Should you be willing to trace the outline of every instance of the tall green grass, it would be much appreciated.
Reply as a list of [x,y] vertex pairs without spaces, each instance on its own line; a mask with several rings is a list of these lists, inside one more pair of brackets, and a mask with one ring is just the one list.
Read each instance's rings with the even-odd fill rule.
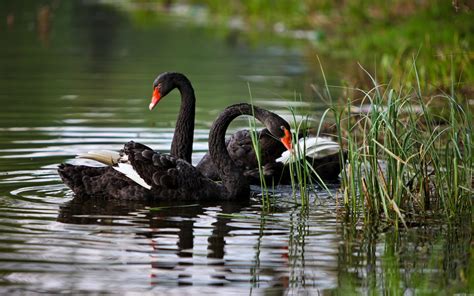
[[[304,115],[301,121],[297,119],[297,111],[292,107],[288,107],[292,117],[290,124],[292,127],[292,140],[294,149],[291,155],[291,161],[284,170],[289,170],[293,195],[295,202],[305,208],[309,205],[309,196],[311,192],[317,194],[316,183],[322,187],[327,192],[329,196],[333,195],[327,186],[325,182],[319,175],[307,158],[306,149],[306,140],[309,135],[308,131],[311,127],[309,114]],[[265,174],[261,156],[261,152],[256,123],[255,116],[249,119],[249,126],[253,149],[255,153],[257,160],[261,190],[264,207],[268,209],[271,205],[270,198],[270,192],[267,185],[267,178]],[[323,123],[331,109],[327,109],[321,117],[317,130],[316,136],[319,137]],[[281,176],[273,176],[272,185],[273,193],[275,188],[275,182],[279,184]],[[253,107],[253,99],[250,85],[247,84],[251,103]],[[298,143],[300,136],[303,140],[303,148]],[[341,148],[340,160],[344,159]]]
[[[332,195],[325,182],[317,172],[313,166],[308,160],[306,140],[310,136],[308,132],[311,127],[309,118],[309,114],[306,114],[301,121],[297,120],[296,115],[297,111],[293,108],[289,108],[292,115],[292,120],[291,124],[294,130],[293,135],[293,142],[294,150],[292,156],[292,161],[289,163],[288,168],[290,174],[292,190],[296,198],[296,192],[299,193],[301,205],[305,206],[308,205],[309,195],[312,192],[317,194],[316,184],[320,185],[331,197]],[[316,137],[319,137],[322,127],[322,125],[325,120],[326,116],[330,110],[328,108],[321,117],[317,128]],[[298,145],[299,137],[300,135],[303,140],[303,146]]]
[[[265,205],[269,206],[270,202],[269,201],[269,191],[268,189],[264,171],[261,154],[261,150],[259,140],[255,117],[251,117],[249,120],[249,125],[252,144],[256,156],[258,168],[260,183],[261,190],[264,204]],[[253,104],[252,106],[252,112],[253,110]]]
[[[428,215],[442,215],[449,219],[460,217],[472,211],[474,164],[472,135],[473,117],[468,101],[457,95],[454,82],[450,94],[441,92],[436,95],[425,95],[421,86],[415,61],[411,65],[416,87],[395,86],[391,84],[380,84],[375,77],[366,71],[374,86],[368,90],[357,90],[363,94],[363,99],[356,104],[349,98],[341,106],[332,100],[327,82],[326,91],[333,105],[330,109],[333,113],[340,145],[347,150],[347,162],[342,163],[343,169],[341,176],[341,191],[346,212],[354,218],[362,217],[366,223],[382,220],[393,224],[397,227],[401,224],[405,226]],[[300,150],[296,144],[300,133],[305,136],[308,128],[308,120],[297,121],[294,109],[290,109],[293,115],[294,139],[295,150],[293,157],[299,157],[302,161],[290,163],[289,167],[293,192],[299,192],[301,206],[308,206],[308,193],[313,190],[315,181],[324,184],[312,167],[306,160],[305,147]],[[262,187],[267,194],[265,180],[262,171],[261,176]],[[258,139],[253,137],[254,148],[258,151]],[[342,149],[340,159],[344,159]],[[318,128],[318,135],[321,128],[321,123]]]
[[253,99],[250,84],[247,84],[252,108],[252,114],[253,116],[249,118],[249,127],[253,149],[255,152],[258,168],[260,183],[262,198],[264,209],[269,209],[271,205],[269,191],[267,185],[265,174],[262,161],[260,144],[258,135],[256,119],[253,106]]
[[[345,207],[348,212],[355,216],[362,214],[366,222],[382,219],[392,222],[397,226],[400,222],[406,226],[406,221],[432,212],[441,213],[451,218],[471,210],[473,193],[472,183],[473,171],[472,115],[466,102],[457,97],[453,87],[452,93],[425,97],[418,80],[415,88],[406,89],[402,87],[396,88],[391,84],[383,85],[367,72],[373,84],[373,88],[368,90],[359,90],[364,94],[359,106],[368,106],[368,112],[354,112],[353,102],[348,98],[344,108],[333,107],[334,114],[341,144],[348,146],[348,161],[344,167],[342,177],[342,189]],[[439,105],[444,105],[449,111],[445,117],[445,112],[439,112]],[[413,62],[412,70],[418,78],[416,66]]]
[[[291,160],[284,170],[288,170],[290,178],[293,195],[295,202],[304,207],[309,206],[309,195],[312,192],[317,194],[316,183],[320,185],[331,196],[333,195],[323,180],[307,159],[306,149],[307,149],[305,139],[309,136],[308,131],[310,128],[309,115],[306,115],[302,120],[298,120],[294,109],[290,107],[289,109],[292,115],[292,121],[290,124],[292,128],[293,151],[291,155]],[[270,205],[270,192],[267,185],[268,179],[265,175],[264,168],[261,158],[261,151],[256,124],[255,117],[249,118],[249,126],[252,144],[257,160],[260,181],[261,191],[264,205]],[[274,175],[272,181],[272,189],[274,189],[275,182],[279,183],[282,176]],[[317,135],[319,135],[322,123],[326,115],[329,111],[329,108],[323,115],[319,126]],[[300,135],[303,140],[303,146],[298,145]]]
[[[306,161],[290,161],[288,168],[290,174],[292,190],[295,201],[297,196],[296,193],[299,192],[301,206],[306,206],[308,203],[308,194],[310,190],[308,187],[312,182],[310,177],[309,179],[310,171]],[[293,121],[292,123],[294,130],[292,137],[293,146],[294,151],[291,155],[292,160],[296,158],[297,159],[306,159],[306,145],[304,145],[302,150],[298,144],[298,136],[300,133],[303,137],[307,137],[308,123],[308,115],[302,120],[298,123],[296,117],[294,108],[289,108],[292,115]]]

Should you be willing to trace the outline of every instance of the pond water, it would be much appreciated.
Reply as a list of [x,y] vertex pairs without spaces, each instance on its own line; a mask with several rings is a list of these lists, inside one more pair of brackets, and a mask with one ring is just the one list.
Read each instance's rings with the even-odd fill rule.
[[[237,203],[146,203],[90,200],[78,202],[56,173],[57,164],[65,161],[75,163],[75,154],[97,149],[117,150],[130,139],[136,140],[162,151],[169,151],[176,115],[180,101],[178,92],[171,93],[152,113],[147,109],[155,76],[164,71],[185,72],[193,83],[198,98],[193,163],[197,162],[207,150],[208,128],[217,114],[229,104],[250,100],[285,116],[290,114],[288,106],[296,106],[300,115],[309,112],[316,117],[324,111],[325,104],[316,98],[309,85],[320,81],[306,61],[305,48],[298,44],[265,38],[265,42],[251,42],[237,33],[180,20],[175,16],[130,14],[111,6],[89,1],[52,1],[42,4],[32,1],[1,1],[0,6],[0,254],[0,293],[153,293],[202,294],[207,293],[264,294],[386,291],[411,294],[422,288],[447,288],[465,293],[465,272],[471,259],[471,224],[467,223],[466,229],[431,223],[421,224],[399,231],[387,226],[362,227],[362,221],[352,221],[340,210],[336,184],[330,186],[330,194],[321,190],[310,198],[310,208],[301,207],[287,188],[281,188],[274,198],[270,208],[264,207],[259,197]],[[241,120],[232,125],[233,129],[247,126],[247,121]]]

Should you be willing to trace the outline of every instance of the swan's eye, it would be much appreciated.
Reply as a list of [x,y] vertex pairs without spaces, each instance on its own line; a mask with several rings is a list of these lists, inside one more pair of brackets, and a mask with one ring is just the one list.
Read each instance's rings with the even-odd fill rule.
[[283,131],[286,129],[283,125],[279,127],[281,128],[280,129]]
[[159,83],[156,87],[156,88],[161,89],[161,83]]

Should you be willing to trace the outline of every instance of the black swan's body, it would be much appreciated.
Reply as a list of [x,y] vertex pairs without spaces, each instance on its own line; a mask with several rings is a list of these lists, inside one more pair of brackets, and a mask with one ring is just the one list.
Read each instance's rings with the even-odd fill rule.
[[[125,145],[118,158],[113,160],[114,166],[100,167],[75,166],[67,164],[60,165],[58,171],[65,184],[71,188],[77,196],[88,196],[123,199],[172,199],[187,200],[226,199],[247,198],[250,192],[249,184],[242,171],[230,158],[225,143],[225,133],[231,121],[241,115],[253,115],[265,125],[273,136],[288,141],[289,128],[288,124],[279,116],[266,110],[246,104],[236,104],[225,109],[213,123],[209,136],[209,153],[222,181],[222,185],[218,184],[206,177],[188,162],[173,156],[159,153],[142,144],[130,142]],[[133,169],[146,185],[140,185],[121,172],[117,171],[121,166]]]
[[[121,154],[127,155],[132,166],[142,178],[151,188],[145,188],[112,166],[102,167],[75,166],[68,164],[60,164],[58,171],[65,184],[72,189],[76,196],[81,197],[108,198],[130,200],[177,199],[182,200],[203,199],[207,198],[212,199],[219,198],[219,186],[201,174],[189,163],[181,159],[172,156],[159,153],[144,145],[132,141],[125,144]],[[140,175],[144,173],[149,175]]]

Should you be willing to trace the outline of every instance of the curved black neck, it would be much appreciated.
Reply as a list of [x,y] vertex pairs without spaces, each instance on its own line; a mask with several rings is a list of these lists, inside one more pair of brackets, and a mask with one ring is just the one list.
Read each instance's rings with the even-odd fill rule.
[[195,113],[195,97],[194,90],[189,80],[184,75],[180,74],[175,77],[175,84],[181,94],[181,104],[179,113],[176,124],[174,135],[171,146],[171,155],[185,160],[191,164],[191,159],[193,144]]
[[209,152],[212,159],[218,170],[218,173],[226,189],[229,198],[241,197],[248,197],[250,190],[249,185],[241,170],[233,162],[227,150],[225,143],[225,134],[228,127],[232,120],[241,115],[253,115],[260,121],[265,124],[265,119],[270,113],[270,112],[255,106],[245,103],[231,105],[225,109],[214,122],[211,128],[209,136]]

